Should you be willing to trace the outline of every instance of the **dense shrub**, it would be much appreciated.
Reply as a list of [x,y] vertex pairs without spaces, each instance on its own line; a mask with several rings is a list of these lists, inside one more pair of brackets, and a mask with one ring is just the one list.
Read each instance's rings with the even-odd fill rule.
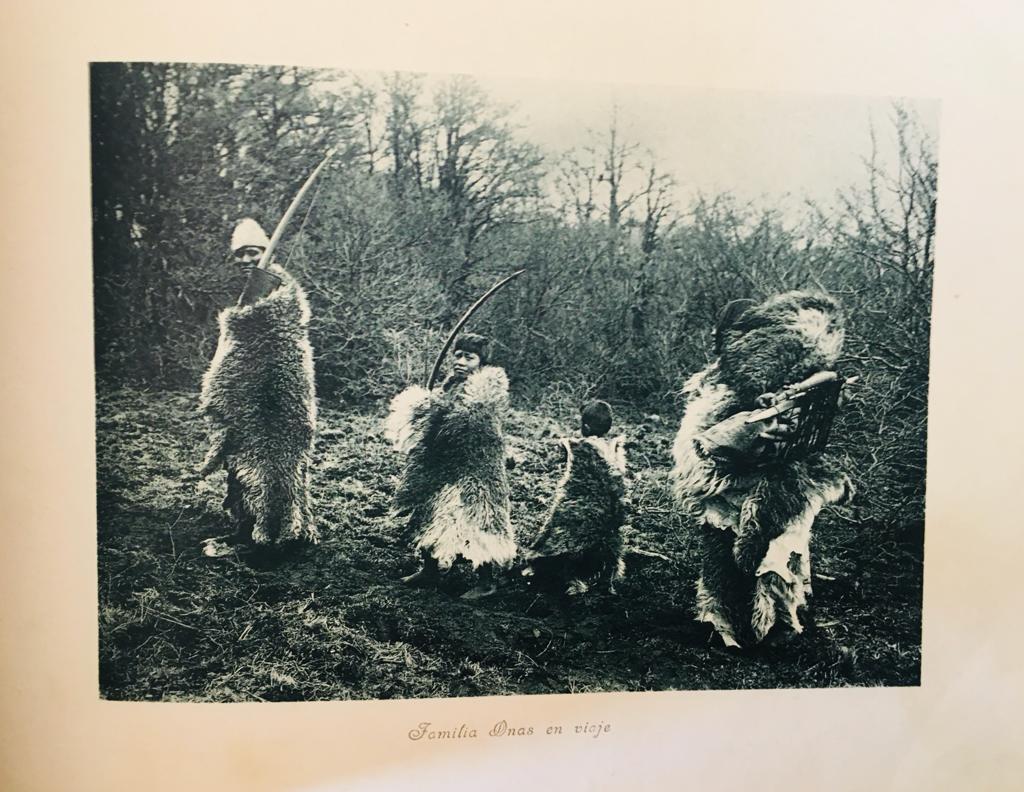
[[[678,415],[677,391],[687,376],[706,363],[714,317],[729,300],[796,288],[826,288],[843,302],[850,316],[844,373],[859,376],[836,434],[836,448],[848,456],[864,498],[863,524],[894,525],[917,547],[922,523],[929,338],[936,186],[934,146],[907,111],[896,105],[891,128],[899,147],[899,170],[890,175],[868,161],[862,186],[851,186],[836,210],[813,210],[803,224],[786,223],[776,211],[739,204],[724,194],[673,207],[671,181],[621,139],[614,123],[594,147],[547,162],[475,85],[460,77],[429,97],[416,78],[398,74],[373,85],[336,72],[291,68],[98,63],[92,71],[93,202],[96,363],[100,384],[131,382],[162,388],[195,389],[216,342],[216,313],[238,293],[226,262],[228,233],[239,216],[254,216],[270,230],[305,177],[330,146],[338,152],[283,241],[278,258],[294,271],[310,293],[320,398],[352,405],[375,403],[410,381],[422,381],[447,329],[472,299],[502,275],[525,266],[527,273],[480,314],[473,327],[494,336],[497,362],[508,367],[519,404],[566,409],[590,395],[600,395],[625,408]],[[627,170],[644,176],[628,184]]]

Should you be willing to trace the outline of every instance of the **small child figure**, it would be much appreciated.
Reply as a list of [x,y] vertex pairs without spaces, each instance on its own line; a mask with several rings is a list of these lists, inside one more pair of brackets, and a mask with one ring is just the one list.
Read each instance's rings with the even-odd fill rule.
[[570,596],[585,593],[596,580],[607,579],[610,593],[615,593],[614,583],[624,576],[622,528],[627,516],[625,481],[626,461],[623,436],[606,437],[612,425],[611,408],[605,401],[593,400],[581,412],[581,437],[560,439],[564,453],[564,472],[557,486],[549,512],[543,527],[525,554],[527,565],[520,574],[543,586],[561,588]]
[[404,457],[403,471],[394,498],[394,515],[405,522],[404,534],[423,563],[420,570],[402,580],[409,586],[434,586],[459,557],[469,561],[477,574],[477,585],[462,596],[467,599],[480,599],[496,592],[494,571],[510,568],[518,550],[510,519],[510,496],[505,461],[506,452],[501,423],[508,406],[508,381],[505,369],[487,364],[488,340],[482,336],[466,332],[454,344],[452,374],[432,392],[414,385],[394,397],[384,429],[387,437]]

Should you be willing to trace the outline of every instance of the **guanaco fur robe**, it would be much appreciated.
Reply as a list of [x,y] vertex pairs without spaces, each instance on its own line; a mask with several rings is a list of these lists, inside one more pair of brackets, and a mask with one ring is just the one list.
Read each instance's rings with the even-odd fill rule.
[[318,533],[313,521],[309,492],[310,468],[315,437],[317,412],[312,349],[308,337],[309,308],[305,294],[292,277],[275,263],[269,269],[282,279],[282,285],[250,306],[226,308],[219,316],[220,335],[217,350],[202,383],[199,410],[208,423],[210,446],[201,471],[205,476],[224,465],[240,484],[242,507],[253,523],[252,539],[257,545],[299,538],[318,541]]
[[541,584],[556,583],[567,587],[568,593],[583,593],[597,578],[603,578],[614,592],[614,582],[624,574],[622,528],[626,520],[625,485],[626,460],[623,436],[613,438],[597,437],[563,438],[560,443],[564,453],[564,471],[555,491],[545,523],[525,555],[528,562],[522,575],[536,578]]
[[508,404],[508,381],[504,369],[486,365],[469,375],[464,382],[428,391],[416,385],[395,396],[383,429],[397,450],[405,455],[404,466],[394,498],[394,512],[407,520],[408,538],[416,551],[432,554],[441,570],[448,569],[460,555],[475,567],[487,563],[506,568],[512,564],[518,550],[510,521],[509,486],[506,471],[502,420]]
[[508,569],[516,556],[516,544],[510,520],[509,485],[505,467],[505,442],[501,424],[508,406],[508,379],[503,368],[483,366],[468,376],[464,382],[430,390],[417,386],[405,389],[392,400],[390,413],[385,422],[385,433],[397,451],[406,455],[398,487],[394,495],[394,512],[408,519],[408,538],[416,550],[432,554],[441,570],[449,569],[460,555],[476,568],[485,563]]
[[850,482],[825,455],[794,461],[745,464],[743,460],[719,458],[705,453],[698,439],[704,431],[738,412],[755,408],[757,396],[799,381],[817,371],[834,367],[845,337],[838,305],[826,296],[791,291],[744,312],[724,334],[720,358],[685,383],[685,411],[673,446],[673,487],[678,503],[699,527],[702,573],[697,583],[696,618],[712,624],[727,646],[746,646],[760,642],[776,624],[794,634],[803,630],[798,610],[806,605],[811,592],[810,543],[812,525],[821,508],[850,495]]

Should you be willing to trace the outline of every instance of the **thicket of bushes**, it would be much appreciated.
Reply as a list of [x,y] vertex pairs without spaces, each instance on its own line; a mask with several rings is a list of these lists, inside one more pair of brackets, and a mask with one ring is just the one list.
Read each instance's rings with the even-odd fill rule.
[[519,405],[569,405],[593,394],[641,410],[680,412],[675,395],[686,376],[706,363],[714,317],[729,300],[803,287],[825,289],[842,300],[850,320],[843,372],[861,377],[835,435],[837,450],[848,455],[865,499],[865,519],[914,531],[923,519],[928,350],[937,179],[934,145],[906,109],[894,105],[891,130],[899,145],[900,167],[890,174],[867,162],[862,185],[851,185],[837,210],[811,210],[800,226],[784,223],[777,211],[740,204],[726,195],[701,198],[688,207],[673,204],[672,175],[660,172],[635,144],[623,140],[614,118],[592,146],[552,158],[521,137],[510,116],[464,77],[429,93],[415,76],[395,75],[371,83],[341,73],[306,69],[223,65],[101,64],[92,67],[92,106],[96,359],[99,384],[133,383],[194,390],[216,344],[216,313],[238,294],[226,261],[229,230],[241,216],[255,216],[270,231],[310,170],[332,146],[338,152],[283,241],[278,258],[301,279],[312,300],[319,394],[333,403],[365,405],[423,377],[447,329],[472,299],[503,275],[524,266],[528,272],[483,311],[473,327],[495,337],[497,361],[508,368]]

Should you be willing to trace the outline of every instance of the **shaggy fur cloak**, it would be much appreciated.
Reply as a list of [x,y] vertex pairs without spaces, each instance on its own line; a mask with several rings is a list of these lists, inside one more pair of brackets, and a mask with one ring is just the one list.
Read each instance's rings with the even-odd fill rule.
[[727,459],[706,454],[699,441],[702,432],[740,411],[755,409],[757,396],[780,389],[836,364],[845,337],[839,306],[828,296],[791,291],[748,309],[721,331],[720,357],[685,383],[686,407],[673,447],[673,487],[678,503],[700,528],[702,571],[697,584],[697,619],[712,624],[727,645],[738,646],[760,642],[775,625],[798,634],[803,629],[798,613],[811,593],[810,560],[810,529],[821,507],[850,495],[850,482],[828,458],[819,455],[788,462]]
[[550,582],[568,586],[569,593],[581,593],[598,577],[608,580],[610,589],[624,571],[622,559],[622,527],[626,520],[625,485],[626,460],[622,436],[611,438],[590,436],[581,438],[563,438],[560,443],[564,451],[564,472],[556,488],[545,523],[526,554],[528,565],[522,573],[526,576],[535,576],[542,584]]
[[305,295],[294,279],[275,263],[269,269],[282,279],[282,285],[250,306],[226,308],[219,316],[220,333],[217,351],[203,379],[199,410],[205,417],[210,431],[210,448],[201,470],[206,476],[223,464],[240,485],[242,510],[252,522],[252,540],[259,545],[293,538],[318,539],[309,501],[309,476],[316,429],[316,406],[312,349],[308,337],[309,308]]
[[396,515],[407,518],[408,539],[416,550],[433,555],[441,569],[448,569],[459,555],[471,562],[474,568],[486,563],[508,568],[515,558],[517,547],[510,521],[509,487],[505,465],[505,445],[501,424],[508,401],[508,380],[503,368],[485,365],[457,384],[451,382],[430,392],[421,387],[412,387],[394,397],[384,431],[397,450],[407,455],[394,501]]

